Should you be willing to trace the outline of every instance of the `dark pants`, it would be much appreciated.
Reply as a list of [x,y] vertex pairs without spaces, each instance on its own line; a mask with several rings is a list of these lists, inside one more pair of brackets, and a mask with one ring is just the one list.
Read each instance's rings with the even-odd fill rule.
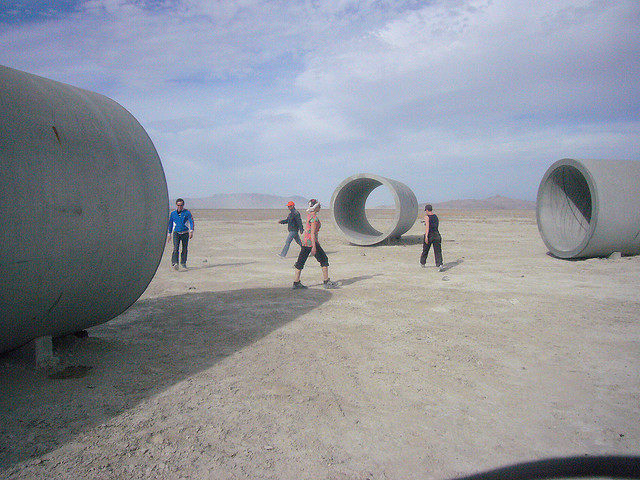
[[441,240],[434,240],[427,242],[425,238],[423,241],[423,247],[422,254],[420,258],[420,264],[425,266],[426,261],[431,245],[433,245],[434,252],[435,258],[435,265],[438,267],[442,265],[443,263],[441,245]]
[[295,241],[298,245],[302,246],[302,244],[299,236],[298,231],[294,230],[295,231],[289,231],[288,234],[285,244],[280,254],[280,256],[285,257],[287,254],[292,240],[296,240]]
[[[301,270],[303,269],[307,259],[310,254],[312,247],[302,246],[297,260],[294,266],[296,269]],[[315,259],[319,262],[321,267],[329,267],[328,257],[322,248],[319,243],[316,243],[316,252]]]
[[188,252],[189,232],[178,233],[174,231],[173,234],[173,244],[172,261],[172,265],[176,265],[178,262],[178,254],[180,246],[180,243],[182,243],[182,250],[180,256],[180,262],[182,265],[186,265]]

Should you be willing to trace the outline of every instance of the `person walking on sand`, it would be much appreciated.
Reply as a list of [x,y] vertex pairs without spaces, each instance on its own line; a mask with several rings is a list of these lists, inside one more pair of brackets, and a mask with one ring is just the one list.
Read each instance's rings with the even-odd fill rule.
[[439,271],[444,271],[441,246],[442,239],[438,229],[439,229],[439,220],[436,214],[434,214],[432,205],[428,204],[425,207],[426,214],[424,218],[425,222],[425,236],[423,242],[423,249],[420,259],[420,263],[423,268],[426,266],[426,261],[431,245],[433,245],[435,260],[435,264]]
[[296,269],[293,284],[293,289],[305,289],[308,287],[301,283],[300,276],[309,255],[314,256],[319,263],[321,267],[323,275],[323,286],[328,289],[337,288],[340,283],[331,281],[329,277],[328,270],[329,263],[328,258],[321,246],[318,239],[318,234],[321,227],[321,222],[317,215],[322,205],[315,199],[310,199],[307,211],[307,221],[305,225],[303,237],[303,242],[300,253],[294,267]]
[[184,201],[181,197],[176,200],[176,210],[172,211],[169,217],[167,243],[173,238],[172,266],[175,270],[179,270],[178,263],[178,255],[181,243],[183,248],[180,253],[180,263],[184,269],[187,269],[188,242],[193,236],[195,226],[193,217],[190,211],[184,208]]
[[303,233],[303,226],[300,214],[295,208],[295,202],[290,201],[286,204],[289,211],[287,218],[278,222],[280,224],[288,224],[288,234],[283,248],[279,256],[283,258],[287,255],[290,245],[293,239],[298,245],[303,246],[299,234],[299,233]]

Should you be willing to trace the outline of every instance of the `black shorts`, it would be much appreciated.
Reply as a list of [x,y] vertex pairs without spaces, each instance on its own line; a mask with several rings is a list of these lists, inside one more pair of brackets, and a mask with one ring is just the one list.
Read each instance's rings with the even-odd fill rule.
[[[294,267],[299,270],[302,270],[311,252],[312,248],[310,247],[302,246],[300,253]],[[319,263],[321,267],[329,267],[328,257],[322,248],[319,243],[316,243],[316,253],[315,258]]]

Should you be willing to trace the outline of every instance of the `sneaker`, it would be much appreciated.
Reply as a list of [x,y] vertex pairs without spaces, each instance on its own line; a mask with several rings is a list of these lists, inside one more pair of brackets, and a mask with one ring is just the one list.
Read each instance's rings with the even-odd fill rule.
[[175,270],[179,270],[179,268],[178,264],[172,264],[172,265]]
[[187,270],[188,269],[186,264],[181,264],[183,268],[183,269]]
[[441,264],[438,268],[439,273],[440,272],[444,272],[445,271],[445,267],[442,265]]
[[334,282],[329,279],[329,280],[324,281],[323,284],[325,289],[331,289],[338,288],[340,284],[338,282]]
[[304,285],[299,281],[297,282],[293,282],[293,286],[292,289],[307,289],[308,287]]
[[421,268],[426,268],[426,265],[424,264],[420,264]]

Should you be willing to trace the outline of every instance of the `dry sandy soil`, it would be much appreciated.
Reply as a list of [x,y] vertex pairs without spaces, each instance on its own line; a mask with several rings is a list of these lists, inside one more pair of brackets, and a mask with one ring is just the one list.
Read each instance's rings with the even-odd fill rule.
[[[363,247],[351,245],[335,230],[324,210],[320,240],[329,256],[331,279],[343,281],[340,290],[322,289],[320,267],[311,258],[302,274],[309,290],[291,291],[296,244],[285,260],[277,257],[287,230],[275,221],[288,213],[283,211],[194,211],[198,228],[190,246],[189,271],[171,270],[167,248],[156,275],[140,300],[118,318],[89,330],[89,337],[56,339],[54,345],[62,367],[71,367],[69,378],[52,378],[35,368],[29,347],[0,356],[0,478],[27,479],[441,479],[469,474],[512,463],[554,456],[640,453],[640,257],[567,261],[549,256],[537,230],[534,211],[439,211],[446,271],[439,274],[430,255],[427,269],[419,268],[422,224],[418,222],[398,245]],[[371,216],[383,220],[391,212],[377,211]]]

